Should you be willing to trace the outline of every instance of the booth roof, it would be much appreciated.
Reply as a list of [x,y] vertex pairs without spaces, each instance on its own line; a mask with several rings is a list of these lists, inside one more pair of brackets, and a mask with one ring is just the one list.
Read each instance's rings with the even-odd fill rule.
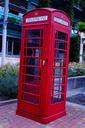
[[28,11],[28,12],[24,14],[24,16],[30,12],[33,12],[37,10],[45,10],[51,12],[61,12],[66,15],[69,19],[70,21],[70,17],[67,15],[68,14],[64,12],[64,11],[52,8],[38,8],[34,9],[30,11]]

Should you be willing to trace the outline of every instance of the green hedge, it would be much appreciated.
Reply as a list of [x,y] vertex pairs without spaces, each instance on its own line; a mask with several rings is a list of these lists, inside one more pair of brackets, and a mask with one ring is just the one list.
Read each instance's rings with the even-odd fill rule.
[[[11,66],[12,65],[7,65],[1,68],[0,69],[0,96],[6,96],[10,98],[16,98],[17,96],[18,81],[19,67],[19,65],[15,65]],[[69,65],[68,72],[69,77],[78,76],[80,76],[85,75],[85,64],[74,63],[70,63]]]
[[72,37],[70,41],[70,49],[69,62],[79,62],[79,58],[80,44],[80,37],[78,36],[74,36],[76,37]]
[[12,65],[7,65],[1,68],[0,69],[0,95],[3,96],[7,96],[12,98],[16,98],[17,94],[18,82],[18,70],[19,72],[18,68],[19,70],[18,65],[16,65],[10,66]]
[[78,26],[78,30],[81,32],[85,32],[85,22],[79,22]]
[[77,76],[81,76],[85,75],[85,64],[81,64],[77,63],[73,62],[75,63],[70,63],[68,69],[68,76],[70,77]]

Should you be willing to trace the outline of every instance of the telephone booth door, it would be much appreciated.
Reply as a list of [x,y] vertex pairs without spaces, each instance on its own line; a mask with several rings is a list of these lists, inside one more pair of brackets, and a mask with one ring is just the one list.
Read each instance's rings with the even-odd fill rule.
[[[21,70],[19,83],[20,85],[19,93],[19,97],[21,101],[19,104],[19,108],[24,111],[28,112],[32,114],[35,114],[40,115],[42,110],[41,110],[43,102],[42,95],[43,91],[42,86],[43,82],[42,80],[44,79],[45,75],[44,75],[46,70],[45,69],[45,65],[43,66],[42,63],[42,62],[46,55],[45,51],[46,43],[45,46],[43,40],[45,40],[45,29],[44,25],[43,27],[35,26],[37,27],[27,27],[23,29],[24,33],[24,39],[23,37],[22,42],[21,57]],[[43,72],[42,73],[42,68],[43,68]]]
[[[52,54],[53,56],[52,63],[53,61],[51,68],[52,66],[51,70],[49,69],[51,73],[50,72],[51,76],[50,87],[51,87],[50,98],[48,99],[51,99],[49,103],[49,117],[50,115],[54,115],[56,116],[56,117],[61,116],[66,114],[65,110],[66,98],[66,89],[67,81],[68,69],[69,47],[69,39],[70,31],[69,31],[65,29],[59,28],[57,26],[57,29],[54,28],[53,35],[54,42],[53,45],[53,50]],[[57,116],[55,115],[56,114],[57,114]]]
[[58,10],[47,8],[44,8],[40,9],[36,9],[24,15],[23,26],[22,37],[22,41],[20,67],[19,89],[18,96],[19,94],[18,103],[17,114],[37,121],[43,123],[47,123],[57,118],[65,115],[66,113],[65,107],[66,101],[66,87],[67,83],[68,67],[69,46],[70,32],[70,21],[67,15],[63,12]]

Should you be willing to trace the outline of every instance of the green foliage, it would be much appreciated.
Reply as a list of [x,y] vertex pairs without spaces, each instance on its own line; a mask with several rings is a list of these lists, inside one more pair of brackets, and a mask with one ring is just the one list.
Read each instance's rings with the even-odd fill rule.
[[50,1],[52,0],[39,0],[39,7],[50,7]]
[[52,7],[58,9],[65,11],[70,17],[71,19],[72,22],[74,18],[74,6],[76,2],[75,0],[59,0],[61,1],[57,0],[52,0],[51,3],[52,3]]
[[80,37],[78,36],[74,36],[76,37],[72,37],[70,43],[70,55],[69,59],[70,57],[69,61],[72,62],[78,62],[79,61],[79,57],[80,45]]
[[70,77],[77,76],[81,76],[85,75],[85,64],[76,63],[74,62],[75,63],[70,63],[68,69],[68,76]]
[[74,4],[75,4],[74,0],[68,0],[65,5],[64,11],[71,17],[71,21],[75,20],[74,19]]
[[[84,15],[85,13],[85,0],[39,0],[39,5],[37,6],[42,7],[52,7],[58,9],[60,9],[64,11],[71,17],[71,21],[75,20],[74,19],[74,5],[79,5],[82,9],[83,7],[84,12],[83,10],[82,14],[83,12],[82,17],[85,17]],[[29,1],[30,0],[25,0],[23,1],[27,4]]]
[[7,65],[1,68],[0,69],[0,95],[3,96],[7,96],[11,98],[16,98],[17,94],[17,89],[18,85],[17,87],[18,79],[18,68],[19,70],[18,65],[14,66],[16,65],[10,66],[12,65]]
[[74,0],[74,3],[77,4],[78,4],[80,0]]
[[85,32],[85,22],[79,22],[78,26],[78,30],[81,32]]
[[81,5],[84,9],[85,7],[85,0],[80,0],[80,7]]

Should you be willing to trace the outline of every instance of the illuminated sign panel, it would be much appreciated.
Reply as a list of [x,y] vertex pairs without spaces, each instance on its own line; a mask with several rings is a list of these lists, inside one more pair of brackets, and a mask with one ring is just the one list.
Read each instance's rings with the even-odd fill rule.
[[68,22],[64,20],[57,17],[54,17],[54,21],[63,25],[68,26]]
[[26,23],[35,22],[43,21],[47,21],[48,20],[48,16],[38,16],[40,17],[36,17],[26,18]]

